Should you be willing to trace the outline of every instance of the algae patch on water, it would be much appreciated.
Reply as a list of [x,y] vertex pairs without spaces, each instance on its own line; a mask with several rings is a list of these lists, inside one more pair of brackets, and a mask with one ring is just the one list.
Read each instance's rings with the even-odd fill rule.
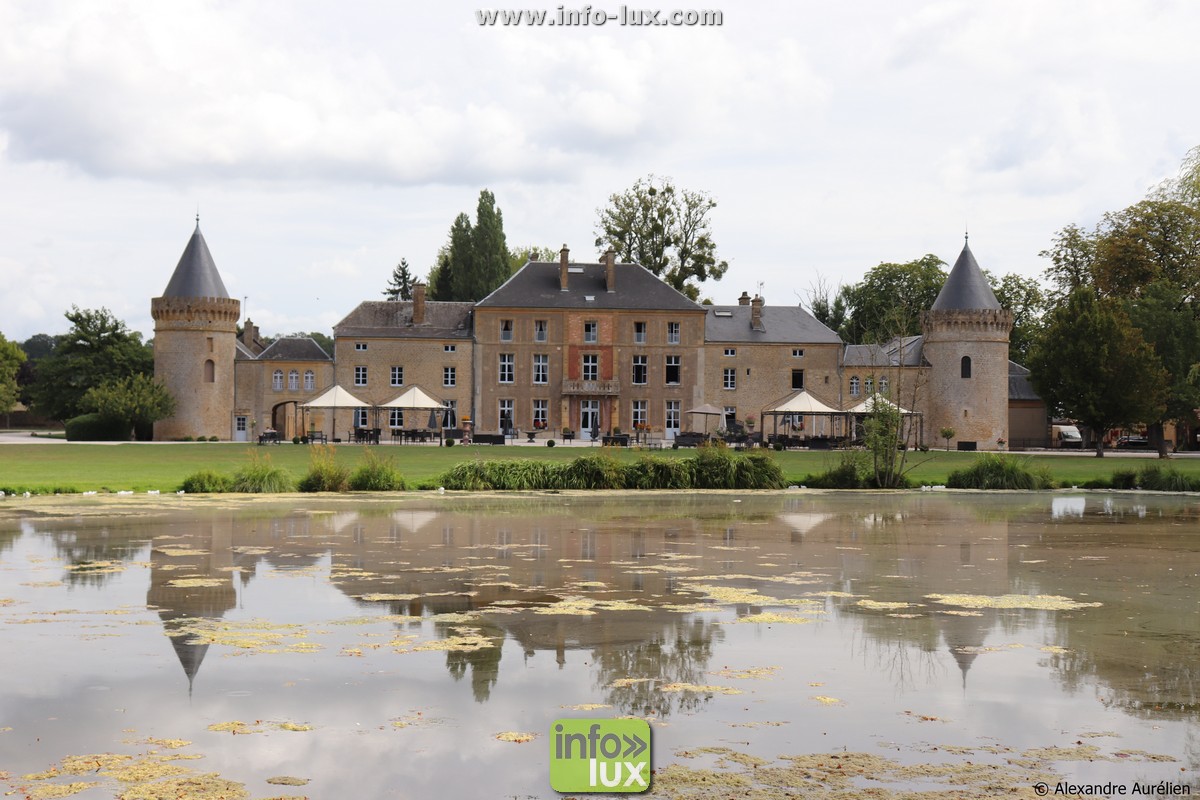
[[537,733],[525,732],[508,731],[495,734],[494,738],[500,741],[520,744],[532,741],[537,737]]
[[924,596],[935,603],[970,608],[1019,609],[1042,610],[1071,610],[1102,606],[1100,602],[1080,602],[1064,596],[1048,595],[1010,595],[993,596],[962,594],[932,594]]

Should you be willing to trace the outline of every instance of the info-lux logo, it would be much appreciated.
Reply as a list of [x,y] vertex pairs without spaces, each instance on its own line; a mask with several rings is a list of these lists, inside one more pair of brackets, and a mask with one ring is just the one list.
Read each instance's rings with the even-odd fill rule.
[[650,728],[646,720],[614,719],[560,719],[553,722],[550,739],[550,785],[556,792],[613,792],[640,793],[648,790],[650,779]]

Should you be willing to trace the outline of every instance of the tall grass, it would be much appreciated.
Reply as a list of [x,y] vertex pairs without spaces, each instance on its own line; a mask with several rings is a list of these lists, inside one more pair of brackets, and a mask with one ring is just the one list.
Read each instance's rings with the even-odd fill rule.
[[348,479],[350,488],[357,491],[404,491],[407,487],[403,477],[395,466],[392,459],[380,457],[373,450],[367,449],[364,460]]
[[951,488],[960,488],[994,490],[1036,490],[1053,488],[1054,484],[1046,469],[1031,469],[1029,459],[994,453],[985,453],[977,458],[973,464],[964,469],[951,472],[948,477],[946,485]]
[[562,472],[563,488],[593,490],[620,489],[625,487],[623,466],[615,459],[605,453],[596,455],[587,455],[577,458],[568,464]]
[[252,453],[250,463],[237,470],[233,475],[229,487],[229,491],[241,493],[280,493],[293,491],[295,487],[294,481],[286,471],[272,464],[269,455]]
[[180,488],[187,494],[202,493],[220,493],[229,491],[229,487],[231,482],[229,477],[211,470],[201,470],[186,477]]
[[624,472],[625,488],[645,490],[666,489],[689,489],[694,487],[694,459],[679,459],[644,456],[633,463],[626,465]]
[[736,488],[743,489],[776,489],[783,488],[786,484],[782,470],[775,459],[764,453],[751,452],[735,459],[736,471],[735,480]]
[[298,489],[302,492],[345,492],[349,487],[349,468],[336,462],[335,449],[330,445],[310,445],[310,463],[308,472],[299,480]]
[[830,489],[854,489],[865,488],[866,484],[863,476],[867,468],[866,461],[866,455],[863,451],[853,450],[843,450],[838,464],[821,473],[807,475],[800,483],[813,488]]
[[694,487],[701,489],[737,489],[738,468],[733,455],[721,441],[714,445],[705,445],[698,447],[694,462]]
[[1184,474],[1173,468],[1153,464],[1145,466],[1138,472],[1136,487],[1147,491],[1178,492],[1200,491],[1200,480]]

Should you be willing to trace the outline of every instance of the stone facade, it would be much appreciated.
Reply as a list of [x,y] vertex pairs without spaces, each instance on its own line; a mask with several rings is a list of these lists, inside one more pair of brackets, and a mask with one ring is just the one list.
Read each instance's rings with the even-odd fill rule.
[[151,312],[155,323],[154,355],[155,377],[163,382],[176,401],[176,414],[154,424],[154,439],[159,440],[201,436],[228,437],[233,405],[236,326],[240,313],[240,303],[236,299],[216,297],[189,298],[162,297],[153,299]]

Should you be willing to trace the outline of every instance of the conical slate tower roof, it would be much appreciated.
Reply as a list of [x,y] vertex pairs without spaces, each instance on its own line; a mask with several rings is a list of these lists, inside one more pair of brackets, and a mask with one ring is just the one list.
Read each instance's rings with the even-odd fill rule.
[[167,297],[205,297],[228,298],[228,294],[200,229],[198,219],[196,227],[162,296]]
[[973,255],[968,244],[964,242],[964,247],[932,307],[932,311],[975,310],[999,310],[1001,307],[995,296],[993,291]]

